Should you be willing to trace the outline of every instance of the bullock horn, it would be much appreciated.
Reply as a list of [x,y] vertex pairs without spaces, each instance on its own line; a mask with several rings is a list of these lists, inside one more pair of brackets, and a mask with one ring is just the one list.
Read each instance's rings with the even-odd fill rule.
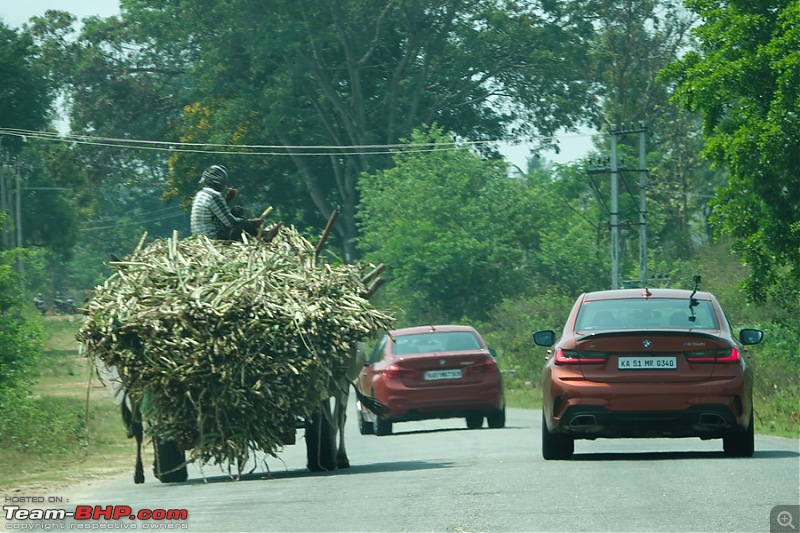
[[362,277],[361,281],[364,285],[368,284],[385,270],[385,265],[382,263],[378,264],[373,270],[368,273],[363,277]]

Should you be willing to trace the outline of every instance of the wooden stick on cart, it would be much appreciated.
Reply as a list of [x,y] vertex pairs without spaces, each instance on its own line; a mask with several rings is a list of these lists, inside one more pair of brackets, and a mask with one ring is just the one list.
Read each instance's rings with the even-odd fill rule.
[[335,222],[338,216],[338,210],[334,210],[331,214],[319,242],[317,244],[315,250],[315,254],[318,258],[327,240]]
[[373,270],[362,277],[361,281],[364,285],[368,285],[371,281],[378,277],[385,269],[385,265],[382,263],[378,264]]
[[[283,225],[283,223],[279,221],[276,225],[267,232],[264,232],[264,227],[263,222],[258,231],[258,238],[262,239],[266,242],[270,242],[275,236]],[[270,214],[272,210],[272,206],[268,206],[257,219],[263,221]]]

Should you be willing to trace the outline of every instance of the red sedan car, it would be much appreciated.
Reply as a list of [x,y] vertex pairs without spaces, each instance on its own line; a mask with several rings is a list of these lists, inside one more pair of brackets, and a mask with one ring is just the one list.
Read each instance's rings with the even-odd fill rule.
[[490,428],[502,428],[505,424],[505,408],[502,378],[493,355],[478,332],[470,326],[458,325],[433,325],[392,330],[379,341],[369,355],[356,383],[360,391],[388,407],[388,413],[379,417],[357,403],[359,426],[361,434],[390,435],[395,422],[463,417],[469,429],[481,428],[485,417]]
[[764,335],[760,330],[742,329],[736,341],[721,306],[713,294],[695,291],[668,289],[627,289],[585,293],[575,302],[559,340],[553,330],[539,331],[533,334],[535,344],[551,347],[542,375],[543,387],[542,450],[544,459],[569,459],[573,453],[575,439],[630,437],[698,437],[702,439],[722,438],[725,455],[747,457],[754,453],[752,371],[746,362],[746,349],[741,346],[760,343]]

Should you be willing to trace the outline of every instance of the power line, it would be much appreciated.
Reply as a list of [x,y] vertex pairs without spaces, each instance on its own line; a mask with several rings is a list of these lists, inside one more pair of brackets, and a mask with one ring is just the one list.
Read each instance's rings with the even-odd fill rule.
[[[389,155],[400,151],[408,153],[445,151],[467,146],[477,146],[497,144],[507,142],[501,140],[461,141],[411,144],[337,145],[243,145],[208,143],[193,143],[136,139],[125,139],[68,134],[64,135],[52,132],[5,128],[0,128],[0,134],[18,137],[24,140],[30,138],[44,141],[115,148],[173,152],[231,155],[282,156],[330,156],[353,155]],[[555,141],[575,137],[592,137],[594,134],[567,134],[556,136],[533,136],[530,141]]]

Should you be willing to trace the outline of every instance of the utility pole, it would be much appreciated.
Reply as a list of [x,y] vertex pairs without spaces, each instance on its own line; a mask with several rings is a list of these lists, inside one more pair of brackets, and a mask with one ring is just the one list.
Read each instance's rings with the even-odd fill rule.
[[612,124],[611,133],[611,159],[610,163],[611,183],[611,208],[610,219],[611,241],[611,289],[619,289],[619,217],[618,194],[618,168],[617,145],[617,126]]
[[16,248],[23,248],[22,227],[22,221],[21,198],[22,194],[21,171],[21,164],[18,162],[16,170],[16,219],[16,230],[17,234],[16,243]]
[[[646,128],[644,122],[640,122],[638,128],[612,125],[609,131],[611,146],[611,157],[607,158],[608,167],[587,169],[588,174],[610,174],[611,186],[610,216],[611,266],[611,289],[618,289],[620,285],[619,272],[619,230],[620,226],[619,199],[619,174],[626,172],[639,172],[639,217],[638,221],[639,229],[639,280],[640,286],[645,287],[648,283],[647,263],[648,259],[647,248],[646,194],[647,184],[646,147]],[[635,133],[639,133],[639,164],[637,169],[620,167],[618,161],[618,137]]]
[[[21,203],[22,189],[21,174],[22,166],[21,162],[18,162],[16,172],[16,227],[17,233],[16,248],[23,248],[22,223],[22,214]],[[20,281],[22,285],[22,290],[25,291],[25,267],[22,254],[17,255],[18,267],[18,272],[20,276]]]
[[[31,168],[18,159],[11,159],[7,151],[3,149],[0,153],[0,212],[7,216],[2,229],[2,244],[4,249],[9,250],[17,248],[23,248],[22,207],[23,181],[23,172]],[[24,275],[25,268],[22,255],[19,255],[17,261],[17,270],[20,275]],[[10,226],[13,221],[13,228]]]
[[640,285],[645,288],[648,284],[648,279],[647,264],[648,260],[647,247],[647,227],[646,222],[647,208],[646,204],[647,198],[646,192],[647,188],[646,142],[646,131],[645,124],[643,121],[639,123],[639,166],[640,188],[639,227],[640,232],[639,253],[639,259],[640,269],[639,273]]
[[[4,249],[8,250],[14,248],[14,233],[11,224],[13,220],[11,173],[11,161],[7,148],[0,150],[0,212],[7,214],[7,219],[2,229]],[[0,143],[2,142],[2,138],[0,138]]]
[[[6,179],[5,174],[6,166],[2,152],[0,154],[0,212],[5,214],[9,213],[7,189],[6,188]],[[7,250],[11,248],[9,230],[7,224],[4,224],[2,229],[3,243],[3,248]]]

